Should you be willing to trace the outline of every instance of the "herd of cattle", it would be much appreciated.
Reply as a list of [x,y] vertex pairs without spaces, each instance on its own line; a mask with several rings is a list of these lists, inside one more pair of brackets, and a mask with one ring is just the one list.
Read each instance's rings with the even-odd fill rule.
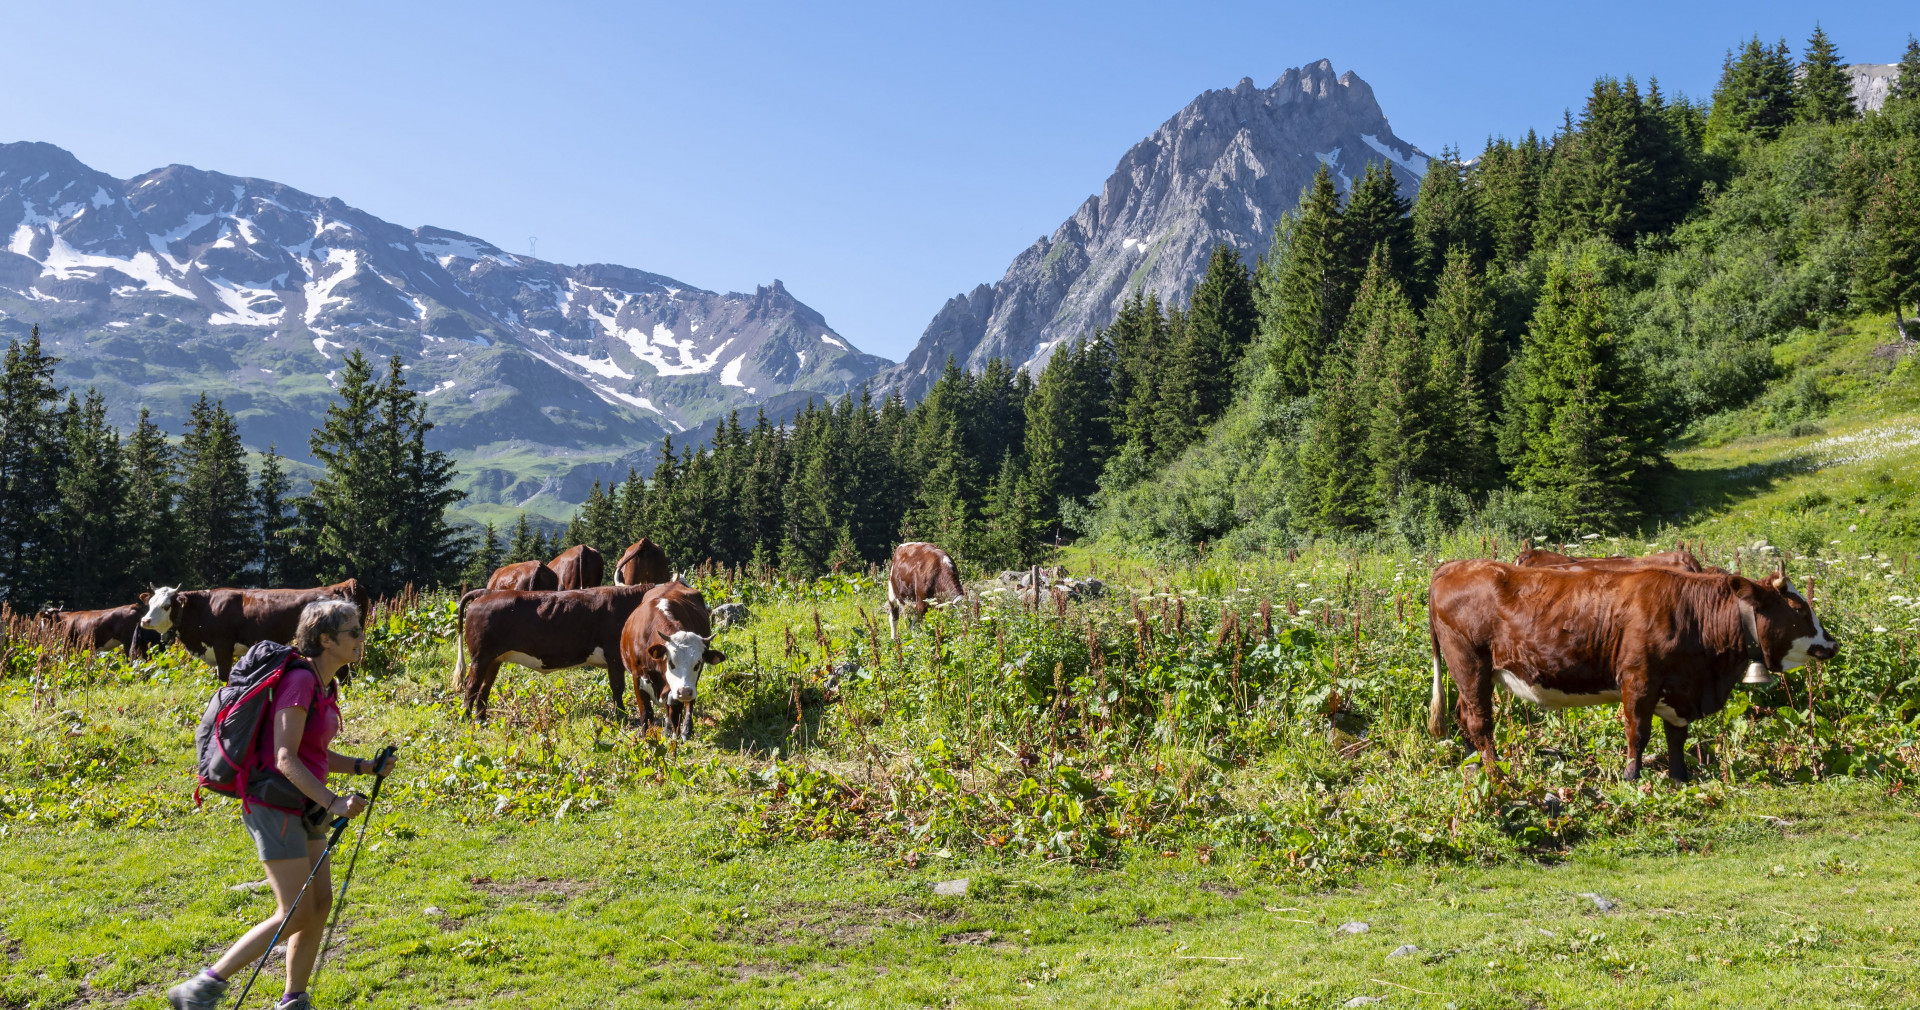
[[[1685,745],[1689,724],[1721,710],[1737,684],[1770,685],[1775,674],[1835,656],[1837,645],[1782,569],[1759,581],[1704,565],[1685,547],[1644,557],[1576,558],[1524,545],[1514,564],[1478,559],[1445,562],[1433,572],[1428,598],[1433,677],[1428,726],[1436,737],[1447,732],[1444,665],[1458,691],[1458,719],[1486,769],[1495,767],[1492,690],[1497,682],[1517,697],[1549,709],[1619,703],[1627,729],[1626,779],[1637,779],[1655,715],[1664,723],[1672,778],[1688,778]],[[615,709],[624,717],[624,685],[630,678],[642,723],[651,725],[657,702],[669,734],[690,736],[700,673],[726,657],[712,647],[712,615],[702,595],[671,573],[665,551],[645,537],[625,550],[614,567],[614,585],[604,586],[605,558],[593,547],[573,547],[549,562],[526,561],[496,570],[485,588],[464,593],[457,605],[459,641],[455,670],[469,717],[485,719],[490,692],[503,662],[547,673],[580,665],[605,668]],[[348,599],[367,613],[367,600],[356,579],[304,590],[156,588],[133,604],[101,611],[43,611],[38,617],[79,648],[142,650],[168,633],[225,677],[236,655],[256,641],[291,641],[301,610],[316,599]],[[916,617],[966,596],[957,568],[944,549],[916,541],[896,547],[888,575],[888,616],[893,633],[903,615]]]

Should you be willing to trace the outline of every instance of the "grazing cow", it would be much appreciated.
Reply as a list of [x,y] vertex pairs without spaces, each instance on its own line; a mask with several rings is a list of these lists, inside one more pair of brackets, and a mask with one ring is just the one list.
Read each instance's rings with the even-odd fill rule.
[[1690,550],[1684,547],[1676,547],[1673,551],[1658,552],[1638,557],[1617,556],[1589,558],[1575,557],[1555,552],[1534,549],[1529,539],[1522,541],[1522,548],[1514,563],[1522,567],[1547,567],[1575,565],[1601,569],[1623,569],[1656,566],[1671,567],[1690,572],[1701,572],[1707,570]]
[[159,635],[141,628],[141,620],[144,608],[136,603],[109,609],[76,611],[47,608],[35,615],[41,623],[53,628],[62,639],[72,647],[90,650],[125,650],[130,658],[139,659],[148,648],[159,643]]
[[485,588],[492,589],[527,591],[549,591],[561,588],[557,573],[538,559],[500,566],[492,573]]
[[615,566],[615,584],[621,586],[665,583],[671,579],[669,561],[664,549],[645,536],[628,547]]
[[584,665],[606,668],[615,710],[624,716],[623,697],[625,673],[621,655],[621,632],[628,618],[653,586],[629,586],[550,591],[476,589],[464,594],[457,607],[460,646],[456,657],[455,680],[463,686],[466,715],[485,720],[489,696],[502,662],[511,662],[543,673]]
[[671,581],[652,588],[643,604],[629,616],[621,637],[621,654],[633,678],[636,703],[640,710],[643,726],[652,724],[652,702],[664,702],[666,734],[690,737],[699,677],[704,666],[724,663],[726,655],[709,647],[713,636],[709,610],[701,593],[681,583]]
[[1609,570],[1573,565],[1534,569],[1484,560],[1452,561],[1437,568],[1430,585],[1430,636],[1434,651],[1430,730],[1438,737],[1445,730],[1443,659],[1459,691],[1459,716],[1486,769],[1494,768],[1492,692],[1496,680],[1517,697],[1551,709],[1620,702],[1629,740],[1625,779],[1637,779],[1654,715],[1665,723],[1671,777],[1687,779],[1684,747],[1688,724],[1721,710],[1735,685],[1755,665],[1778,673],[1833,656],[1838,649],[1803,596],[1794,590],[1782,571],[1758,582],[1727,573],[1691,573],[1660,567]]
[[597,549],[586,545],[580,545],[565,550],[546,564],[556,574],[559,589],[581,589],[599,587],[604,579],[604,557]]
[[260,641],[291,642],[302,610],[310,603],[327,599],[345,599],[358,605],[364,620],[369,612],[369,600],[355,578],[338,584],[308,589],[242,589],[180,590],[174,587],[160,587],[139,596],[146,609],[140,626],[159,635],[172,630],[181,646],[215,667],[224,682],[238,651]]
[[890,634],[897,638],[897,623],[903,612],[910,609],[915,617],[923,619],[930,605],[944,605],[965,596],[956,565],[946,551],[935,545],[923,542],[908,542],[900,545],[893,551],[888,580],[888,607]]

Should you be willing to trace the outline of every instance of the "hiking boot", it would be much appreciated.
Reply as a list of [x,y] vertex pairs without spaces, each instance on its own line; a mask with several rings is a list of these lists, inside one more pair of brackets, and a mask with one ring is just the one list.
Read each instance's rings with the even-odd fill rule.
[[312,1010],[312,1005],[308,993],[302,992],[291,997],[282,997],[281,1001],[275,1004],[276,1010]]
[[215,1010],[228,987],[228,982],[211,977],[204,972],[169,989],[166,996],[174,1010]]

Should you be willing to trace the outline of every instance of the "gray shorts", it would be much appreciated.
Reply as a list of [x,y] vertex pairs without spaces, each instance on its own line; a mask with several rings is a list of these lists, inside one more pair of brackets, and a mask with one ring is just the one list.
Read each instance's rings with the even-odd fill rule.
[[255,842],[259,857],[264,862],[309,857],[308,842],[326,839],[327,812],[316,805],[306,817],[255,803],[243,815],[243,823]]

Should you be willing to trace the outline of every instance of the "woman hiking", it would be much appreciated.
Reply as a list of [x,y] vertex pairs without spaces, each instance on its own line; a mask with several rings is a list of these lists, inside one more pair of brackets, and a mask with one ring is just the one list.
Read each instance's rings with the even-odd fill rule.
[[[197,976],[169,989],[168,998],[175,1010],[210,1010],[218,1004],[234,974],[260,959],[311,872],[314,880],[282,934],[287,938],[285,994],[277,1005],[284,1010],[309,1010],[311,1003],[305,989],[320,946],[332,899],[330,867],[315,868],[326,847],[326,825],[332,817],[356,817],[369,803],[359,794],[340,795],[327,788],[329,772],[386,775],[393,767],[392,757],[380,768],[371,760],[346,755],[329,749],[342,724],[336,698],[336,675],[343,666],[361,660],[365,636],[359,611],[352,602],[324,599],[303,609],[292,644],[295,650],[274,691],[259,752],[242,819],[255,844],[277,903],[274,914],[248,930],[221,958]],[[252,650],[285,648],[261,642]]]

